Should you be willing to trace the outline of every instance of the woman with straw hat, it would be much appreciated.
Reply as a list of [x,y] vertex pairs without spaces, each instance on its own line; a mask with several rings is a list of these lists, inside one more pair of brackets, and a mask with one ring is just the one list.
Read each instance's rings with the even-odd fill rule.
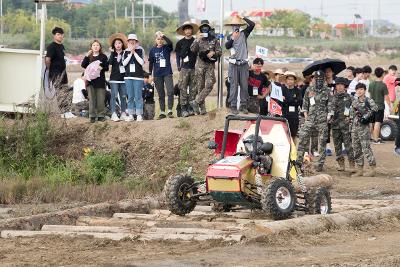
[[111,118],[114,121],[118,121],[120,120],[116,112],[116,100],[118,96],[120,100],[121,114],[121,119],[125,120],[126,117],[127,101],[126,102],[127,92],[124,78],[126,70],[123,64],[123,55],[124,51],[127,47],[127,37],[121,33],[117,33],[110,36],[108,42],[111,52],[109,62],[111,69],[110,81],[111,93],[110,106],[112,115]]
[[[232,26],[232,34],[228,35],[225,46],[231,53],[229,60],[230,83],[231,83],[229,99],[230,106],[232,113],[236,114],[238,113],[237,108],[238,86],[244,90],[240,90],[240,109],[244,114],[248,114],[247,103],[249,96],[247,90],[246,91],[249,74],[247,39],[254,28],[255,24],[254,22],[237,14],[230,23],[225,24],[225,26]],[[239,29],[246,24],[247,28],[243,30]]]
[[[190,107],[189,103],[194,100],[196,96],[195,88],[195,68],[197,53],[191,51],[190,48],[195,39],[193,35],[197,33],[199,28],[197,24],[187,21],[182,24],[176,31],[179,35],[185,36],[177,42],[175,50],[176,54],[176,58],[177,66],[179,73],[179,78],[178,85],[180,92],[180,103],[181,107],[182,117],[186,117],[190,115],[194,115],[193,111]],[[189,86],[189,96],[187,93],[187,89]]]

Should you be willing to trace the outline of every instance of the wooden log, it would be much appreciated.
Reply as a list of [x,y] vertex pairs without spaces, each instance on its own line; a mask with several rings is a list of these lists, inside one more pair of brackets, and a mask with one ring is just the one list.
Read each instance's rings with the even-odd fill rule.
[[155,220],[161,217],[160,216],[159,214],[149,214],[131,213],[114,213],[112,217],[115,218],[128,219],[132,219],[149,220]]
[[255,223],[257,230],[266,233],[274,233],[274,234],[286,232],[290,233],[307,234],[316,234],[325,231],[343,228],[356,228],[365,225],[372,225],[379,224],[380,221],[384,219],[389,219],[400,218],[400,206],[390,206],[392,207],[377,208],[358,211],[349,211],[340,213],[325,215],[321,215],[305,216],[293,219],[282,221],[259,221]]
[[[312,188],[323,187],[330,188],[333,186],[334,182],[334,181],[333,177],[327,174],[320,174],[318,175],[306,177],[303,177],[304,181],[304,185],[305,184],[307,188]],[[296,180],[293,184],[294,187],[296,192],[300,193],[301,191],[299,184],[298,184]]]
[[95,217],[85,216],[81,216],[76,220],[76,225],[83,226],[107,226],[128,227],[137,227],[135,226],[141,227],[145,226],[147,227],[151,227],[156,225],[156,221],[152,221],[137,219],[125,219],[117,218]]
[[218,234],[222,234],[227,233],[221,230],[219,230],[200,228],[167,228],[153,227],[155,228],[151,228],[144,230],[144,233],[150,233],[169,234],[209,234],[213,235]]
[[42,227],[42,231],[55,231],[76,232],[89,232],[110,233],[127,233],[131,232],[129,228],[124,227],[106,226],[85,226],[65,225],[45,225]]
[[0,215],[8,214],[12,212],[12,209],[10,208],[0,208]]
[[42,236],[54,235],[74,237],[79,236],[88,236],[96,238],[102,238],[114,240],[130,239],[134,240],[145,241],[170,240],[176,240],[187,241],[194,240],[198,241],[215,240],[234,241],[238,242],[242,240],[245,236],[238,234],[229,234],[225,235],[221,234],[167,234],[149,233],[137,235],[138,234],[120,233],[107,233],[85,232],[44,231],[35,231],[13,230],[4,230],[0,233],[1,238],[29,237]]

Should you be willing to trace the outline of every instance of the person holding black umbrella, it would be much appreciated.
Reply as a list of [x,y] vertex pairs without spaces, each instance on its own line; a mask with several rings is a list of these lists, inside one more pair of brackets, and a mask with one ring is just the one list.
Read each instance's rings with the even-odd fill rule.
[[326,86],[325,75],[323,71],[319,70],[315,72],[315,83],[307,88],[303,101],[302,110],[304,112],[305,120],[299,134],[299,141],[297,155],[297,163],[301,166],[303,162],[305,153],[308,149],[309,140],[311,136],[311,131],[314,126],[319,133],[319,157],[315,169],[316,171],[321,172],[323,168],[326,156],[326,148],[328,129],[328,122],[331,118],[332,114],[332,96],[330,92],[330,88]]

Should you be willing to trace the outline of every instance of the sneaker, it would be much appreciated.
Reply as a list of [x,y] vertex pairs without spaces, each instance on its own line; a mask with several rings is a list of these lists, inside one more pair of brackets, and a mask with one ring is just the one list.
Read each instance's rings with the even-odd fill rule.
[[372,144],[377,145],[383,144],[383,142],[382,141],[378,139],[379,140],[374,140],[373,139]]
[[167,115],[168,117],[169,118],[174,118],[172,111],[171,111],[170,112],[169,111]]
[[127,116],[125,112],[122,112],[120,118],[120,120],[124,120],[128,117]]
[[378,138],[378,142],[380,142],[382,144],[386,143],[380,138]]
[[314,157],[318,157],[321,155],[316,151],[315,151],[312,153]]
[[234,108],[231,107],[231,112],[233,115],[238,115],[239,113],[239,112],[236,107],[232,107]]
[[188,117],[189,116],[189,112],[185,110],[183,111],[182,112],[182,117]]
[[67,112],[63,114],[61,114],[62,119],[63,118],[68,119],[72,118],[76,118],[78,116],[76,116],[71,112]]
[[121,121],[120,120],[120,119],[116,113],[113,113],[111,117],[111,120],[115,122]]
[[326,148],[326,156],[332,156],[332,150],[330,148]]
[[143,120],[143,119],[142,115],[137,115],[136,121],[138,122],[142,122]]
[[166,117],[166,115],[164,114],[160,114],[158,118],[158,120],[165,119]]
[[242,106],[240,108],[240,112],[242,112],[244,114],[248,114],[249,112],[247,108],[248,107]]
[[400,156],[400,146],[398,149],[397,147],[394,151],[395,155]]
[[95,123],[96,122],[96,118],[92,117],[90,119],[90,123]]
[[106,121],[106,118],[104,117],[98,117],[98,121],[101,122],[102,122]]
[[133,115],[129,115],[129,116],[125,118],[125,122],[130,122],[134,121],[134,116]]

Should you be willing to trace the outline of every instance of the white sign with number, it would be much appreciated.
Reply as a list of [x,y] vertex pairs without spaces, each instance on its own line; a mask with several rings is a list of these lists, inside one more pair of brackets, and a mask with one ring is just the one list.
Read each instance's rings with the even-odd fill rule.
[[268,48],[267,48],[260,46],[257,45],[256,48],[256,54],[255,52],[256,57],[264,57],[264,58],[268,57]]
[[272,85],[270,97],[276,99],[280,101],[284,101],[283,100],[282,88],[281,87],[277,85],[273,82]]

